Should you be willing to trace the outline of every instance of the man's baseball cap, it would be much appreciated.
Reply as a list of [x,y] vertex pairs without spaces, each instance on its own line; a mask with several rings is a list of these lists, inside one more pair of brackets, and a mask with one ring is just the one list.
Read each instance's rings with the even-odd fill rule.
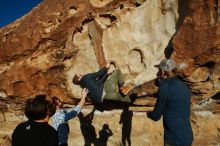
[[177,67],[175,62],[171,59],[165,59],[161,61],[160,64],[155,66],[156,67],[164,71],[170,72]]

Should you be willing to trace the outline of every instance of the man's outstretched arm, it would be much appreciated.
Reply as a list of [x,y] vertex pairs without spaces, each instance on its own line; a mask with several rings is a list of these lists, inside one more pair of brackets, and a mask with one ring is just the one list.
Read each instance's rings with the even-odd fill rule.
[[100,79],[104,80],[109,76],[107,75],[111,73],[109,71],[110,65],[111,64],[107,63],[106,67],[101,68],[98,72],[92,73],[96,79],[97,77],[98,81]]
[[79,114],[81,110],[83,105],[84,105],[85,101],[86,98],[89,91],[87,90],[89,89],[84,88],[82,92],[82,97],[80,101],[76,107],[75,107],[71,110],[66,113],[65,118],[66,121],[71,119],[75,117]]

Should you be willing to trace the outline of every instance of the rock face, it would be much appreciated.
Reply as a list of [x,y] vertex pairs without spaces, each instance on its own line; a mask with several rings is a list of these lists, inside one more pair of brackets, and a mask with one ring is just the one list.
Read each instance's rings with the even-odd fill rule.
[[201,94],[201,97],[205,97],[212,96],[220,91],[220,75],[219,71],[220,65],[220,29],[219,0],[198,1],[194,0],[189,0],[187,5],[182,4],[182,10],[185,9],[185,15],[182,11],[182,15],[180,12],[180,17],[183,17],[181,21],[182,21],[180,26],[172,41],[173,46],[174,50],[172,57],[179,62],[187,64],[188,68],[184,69],[183,74],[188,77],[185,79],[191,83],[191,87],[194,93]]
[[[106,65],[106,62],[113,62],[116,66],[120,67],[125,76],[125,82],[136,86],[154,79],[157,71],[154,67],[164,56],[164,49],[176,30],[175,27],[178,16],[178,0],[158,1],[147,1],[137,8],[134,1],[125,0],[121,1],[102,1],[74,0],[63,3],[56,1],[45,1],[35,8],[28,14],[11,24],[1,29],[0,34],[1,41],[0,46],[1,51],[0,58],[1,71],[0,72],[0,89],[5,96],[15,96],[22,100],[33,95],[39,94],[46,94],[52,96],[58,96],[67,101],[79,95],[80,87],[72,85],[72,78],[75,73],[84,73],[93,72]],[[49,8],[52,4],[53,8]]]
[[[190,82],[193,93],[200,94],[202,98],[215,95],[220,90],[219,71],[219,19],[217,1],[209,1],[201,2],[192,0],[183,2],[177,0],[159,1],[148,1],[144,2],[138,7],[136,6],[138,2],[126,0],[122,1],[88,1],[70,1],[61,3],[57,1],[47,1],[43,2],[29,13],[13,23],[5,27],[0,29],[0,36],[1,40],[0,45],[0,61],[1,65],[0,76],[0,89],[5,96],[15,96],[22,99],[37,94],[57,95],[67,101],[75,97],[79,96],[80,88],[72,84],[72,78],[75,73],[85,73],[97,71],[101,67],[105,66],[106,62],[113,62],[116,66],[120,67],[125,76],[125,82],[134,86],[140,85],[149,81],[155,79],[157,70],[153,67],[162,59],[170,56],[179,63],[186,66],[182,72],[186,80]],[[53,8],[47,9],[52,4]]]
[[182,74],[185,80],[189,81],[193,93],[199,94],[202,99],[217,94],[220,89],[219,72],[219,13],[217,0],[211,0],[202,2],[194,0],[184,1],[184,2],[176,0],[139,1],[125,0],[121,1],[77,0],[65,2],[51,1],[48,0],[43,2],[26,15],[9,25],[0,29],[0,91],[2,97],[11,96],[18,98],[22,101],[28,97],[38,94],[44,94],[52,96],[58,96],[64,100],[70,102],[73,98],[78,97],[81,89],[79,87],[72,84],[72,78],[75,73],[87,73],[96,71],[108,62],[113,62],[116,66],[120,67],[125,77],[125,82],[134,86],[141,85],[155,79],[157,70],[153,67],[162,59],[166,57],[171,57],[184,67]]
[[[20,122],[24,117],[20,110],[23,106],[23,101],[32,96],[39,94],[44,94],[50,96],[57,96],[67,103],[75,105],[81,91],[80,87],[72,84],[72,79],[75,73],[86,73],[93,72],[106,65],[107,62],[111,62],[121,69],[125,77],[125,83],[135,87],[132,92],[136,97],[145,97],[143,98],[138,98],[131,107],[136,112],[133,117],[132,127],[139,127],[132,129],[132,145],[139,143],[140,146],[153,145],[162,145],[163,134],[161,122],[154,124],[139,111],[145,111],[154,106],[155,101],[154,97],[157,90],[155,85],[155,81],[157,70],[154,66],[160,62],[163,58],[172,58],[179,64],[180,72],[180,76],[187,82],[191,89],[193,97],[192,103],[194,108],[191,121],[193,125],[195,140],[194,145],[219,145],[219,131],[220,63],[220,4],[218,0],[208,0],[204,1],[194,0],[101,0],[70,0],[66,1],[52,0],[45,0],[26,15],[12,23],[0,29],[0,126],[0,143],[10,144],[10,135],[16,124]],[[105,123],[104,121],[110,121],[108,124],[112,130],[114,135],[109,138],[110,145],[119,145],[121,133],[119,124],[115,124],[120,118],[121,111],[113,110],[112,113],[95,114],[94,121],[95,128],[99,131]],[[75,130],[77,131],[72,130],[70,142],[79,145],[83,145],[83,138],[80,129]],[[71,122],[72,128],[81,127],[77,118]],[[216,100],[201,110],[204,102],[209,102],[211,96]],[[207,129],[211,125],[209,133],[200,129]],[[148,125],[140,129],[139,125]],[[90,110],[90,103],[85,106]],[[109,105],[111,110],[113,105]],[[139,139],[143,139],[142,143]]]

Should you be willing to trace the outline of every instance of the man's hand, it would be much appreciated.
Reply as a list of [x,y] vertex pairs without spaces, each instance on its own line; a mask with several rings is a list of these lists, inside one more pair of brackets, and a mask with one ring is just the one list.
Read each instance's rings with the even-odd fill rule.
[[108,70],[108,74],[111,74],[114,70],[113,66],[112,68],[111,66]]
[[111,63],[107,62],[106,67],[108,70],[110,68],[110,64]]
[[82,91],[82,98],[86,98],[87,95],[89,91],[87,88],[84,88]]
[[84,88],[82,92],[82,97],[78,105],[81,107],[84,105],[85,101],[86,98],[89,91],[87,90],[89,89]]

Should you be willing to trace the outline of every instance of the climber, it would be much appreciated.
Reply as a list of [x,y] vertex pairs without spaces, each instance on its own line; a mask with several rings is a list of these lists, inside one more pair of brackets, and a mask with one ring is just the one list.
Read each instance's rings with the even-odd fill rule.
[[108,63],[107,66],[99,70],[98,72],[86,74],[85,75],[77,74],[73,77],[73,83],[79,85],[83,88],[87,88],[89,91],[88,95],[93,103],[102,103],[105,98],[105,100],[109,100],[120,101],[130,103],[131,101],[129,96],[127,95],[130,90],[130,88],[124,86],[123,76],[121,70],[117,68],[114,67],[116,66],[112,63]]

